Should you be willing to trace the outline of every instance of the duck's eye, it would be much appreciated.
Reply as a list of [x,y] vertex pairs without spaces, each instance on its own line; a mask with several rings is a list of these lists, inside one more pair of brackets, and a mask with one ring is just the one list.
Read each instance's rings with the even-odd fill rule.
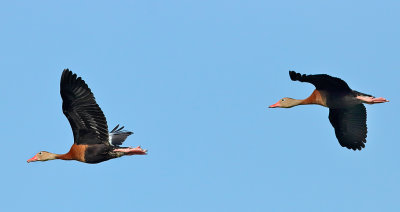
[[43,152],[39,152],[40,156],[42,153]]
[[281,99],[281,101],[285,101],[285,99]]

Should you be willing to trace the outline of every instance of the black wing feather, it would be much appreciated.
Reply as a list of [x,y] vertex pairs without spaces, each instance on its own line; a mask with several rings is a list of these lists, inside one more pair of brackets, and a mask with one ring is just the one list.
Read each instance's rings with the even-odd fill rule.
[[341,146],[346,147],[350,149],[356,150],[356,149],[360,150],[365,147],[366,140],[367,134],[367,125],[366,123],[367,115],[365,106],[362,104],[357,104],[357,105],[350,107],[334,109],[329,109],[329,119],[333,127],[334,127],[336,136]]
[[316,88],[318,90],[324,90],[332,92],[352,92],[352,91],[346,82],[339,78],[333,77],[326,74],[309,75],[297,73],[294,71],[289,71],[289,75],[291,79],[291,80],[295,81],[306,82],[313,84]]
[[104,143],[109,144],[108,139],[108,128],[106,119],[101,109],[96,102],[93,94],[85,82],[85,81],[66,68],[62,73],[60,85],[60,91],[63,102],[62,108],[65,115],[70,123],[73,132],[75,144],[100,144]]
[[117,130],[119,126],[119,124],[114,128],[112,128],[114,129],[110,131],[110,133],[114,133],[116,130],[117,132]]

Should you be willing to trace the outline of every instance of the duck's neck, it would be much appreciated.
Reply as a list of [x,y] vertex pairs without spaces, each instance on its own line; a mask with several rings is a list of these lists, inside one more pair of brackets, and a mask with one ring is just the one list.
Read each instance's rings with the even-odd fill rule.
[[294,99],[290,98],[290,102],[287,102],[291,105],[287,106],[289,108],[294,107],[300,105],[304,102],[304,99]]
[[55,154],[55,158],[54,159],[69,160],[73,160],[72,155],[71,156],[70,152],[69,152],[65,154]]
[[65,160],[72,160],[72,158],[70,154],[69,153],[63,154],[58,154],[47,152],[47,154],[45,158],[44,159],[45,161],[50,160],[60,159]]

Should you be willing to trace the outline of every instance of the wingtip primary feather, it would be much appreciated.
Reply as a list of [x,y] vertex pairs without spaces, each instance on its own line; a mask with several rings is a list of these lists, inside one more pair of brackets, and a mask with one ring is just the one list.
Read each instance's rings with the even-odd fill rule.
[[304,75],[301,74],[291,70],[289,72],[290,79],[293,81],[301,81],[301,79]]
[[115,133],[122,132],[130,134],[128,135],[134,134],[133,132],[124,130],[123,132],[124,126],[122,126],[119,128],[120,125],[118,123],[117,126],[113,128],[114,129],[109,132],[111,133]]
[[294,80],[294,76],[296,72],[295,72],[291,70],[289,70],[289,75],[291,80]]
[[117,124],[117,126],[113,128],[114,129],[110,131],[110,133],[114,133],[117,129],[119,126],[119,124]]

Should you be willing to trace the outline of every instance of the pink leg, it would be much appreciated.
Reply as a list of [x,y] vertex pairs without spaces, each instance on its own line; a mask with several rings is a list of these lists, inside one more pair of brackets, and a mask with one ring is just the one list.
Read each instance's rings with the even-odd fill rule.
[[389,102],[388,100],[382,97],[375,98],[373,97],[361,96],[357,96],[356,98],[364,102],[365,103],[369,104],[382,103]]
[[139,146],[135,148],[128,147],[130,148],[123,148],[115,149],[112,151],[119,152],[123,152],[127,155],[143,155],[147,154],[147,150],[144,150]]

